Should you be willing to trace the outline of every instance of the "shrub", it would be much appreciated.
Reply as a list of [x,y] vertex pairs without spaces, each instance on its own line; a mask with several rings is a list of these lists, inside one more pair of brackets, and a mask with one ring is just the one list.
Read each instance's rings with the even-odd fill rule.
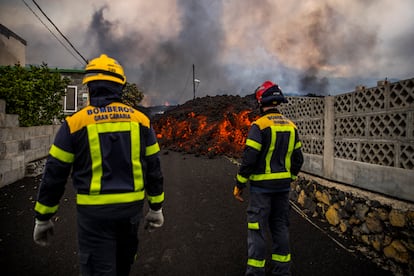
[[65,94],[65,88],[69,83],[69,79],[63,77],[57,72],[51,72],[45,63],[40,66],[31,66],[28,68],[21,67],[20,65],[0,67],[0,98],[6,100],[6,113],[19,115],[19,120],[20,126],[28,126],[47,125],[52,123],[54,119],[60,119],[64,118],[62,106],[62,98]]

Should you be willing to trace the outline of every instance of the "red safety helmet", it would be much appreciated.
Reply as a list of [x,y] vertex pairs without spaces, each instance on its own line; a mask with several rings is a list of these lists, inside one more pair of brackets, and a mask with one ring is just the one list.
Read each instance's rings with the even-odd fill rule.
[[282,103],[286,103],[289,101],[287,101],[278,85],[270,81],[265,81],[264,83],[255,90],[255,95],[259,105],[264,106],[275,106]]

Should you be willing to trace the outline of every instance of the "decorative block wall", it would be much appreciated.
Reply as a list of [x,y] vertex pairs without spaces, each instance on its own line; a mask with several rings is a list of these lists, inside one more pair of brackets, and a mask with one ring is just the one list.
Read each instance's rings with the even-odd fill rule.
[[390,84],[386,82],[380,86],[368,89],[362,89],[353,93],[346,94],[335,97],[335,157],[379,165],[395,167],[406,169],[414,170],[414,148],[413,121],[414,99],[414,79],[410,79],[395,83]]
[[281,107],[281,112],[295,122],[298,128],[307,162],[304,167],[306,171],[326,178],[395,197],[414,202],[414,79],[408,79],[393,83],[386,81],[379,82],[377,87],[370,88],[358,87],[356,91],[335,96],[323,97],[290,97],[287,105]]

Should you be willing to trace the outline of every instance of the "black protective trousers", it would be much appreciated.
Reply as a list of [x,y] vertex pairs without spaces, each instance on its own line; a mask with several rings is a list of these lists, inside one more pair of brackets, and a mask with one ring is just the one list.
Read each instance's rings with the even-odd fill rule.
[[89,211],[85,212],[80,212],[78,207],[78,234],[80,273],[84,276],[100,275],[111,276],[125,276],[130,274],[131,267],[136,257],[138,245],[138,233],[139,223],[142,217],[142,206],[138,209],[135,205],[130,212],[108,213],[104,216],[99,215],[98,210],[94,214]]
[[266,234],[270,231],[272,239],[272,263],[273,267],[271,273],[273,275],[290,275],[290,265],[289,228],[289,212],[290,208],[289,201],[289,192],[263,193],[251,192],[249,198],[249,205],[247,211],[248,233],[248,262],[246,271],[246,275],[265,275],[265,264],[267,249]]

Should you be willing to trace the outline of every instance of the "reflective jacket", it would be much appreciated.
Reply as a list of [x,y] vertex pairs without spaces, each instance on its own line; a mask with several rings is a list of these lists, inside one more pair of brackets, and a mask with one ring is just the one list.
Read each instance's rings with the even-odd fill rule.
[[151,126],[149,118],[140,111],[118,102],[113,102],[105,106],[97,107],[90,105],[71,116],[67,118],[60,128],[50,149],[35,208],[37,218],[41,220],[47,220],[55,214],[58,208],[60,199],[64,192],[65,183],[71,171],[73,184],[77,192],[77,206],[120,206],[124,208],[129,204],[134,204],[143,201],[146,193],[150,207],[155,210],[160,209],[164,199],[163,186],[163,181],[158,154],[160,149]]
[[289,191],[291,180],[295,178],[299,172],[303,163],[303,156],[301,150],[301,142],[300,142],[297,129],[293,122],[286,118],[275,109],[271,109],[266,112],[257,120],[252,125],[249,131],[246,143],[241,166],[237,175],[237,184],[240,188],[244,188],[249,180],[252,188],[258,188],[263,191],[276,192]]

